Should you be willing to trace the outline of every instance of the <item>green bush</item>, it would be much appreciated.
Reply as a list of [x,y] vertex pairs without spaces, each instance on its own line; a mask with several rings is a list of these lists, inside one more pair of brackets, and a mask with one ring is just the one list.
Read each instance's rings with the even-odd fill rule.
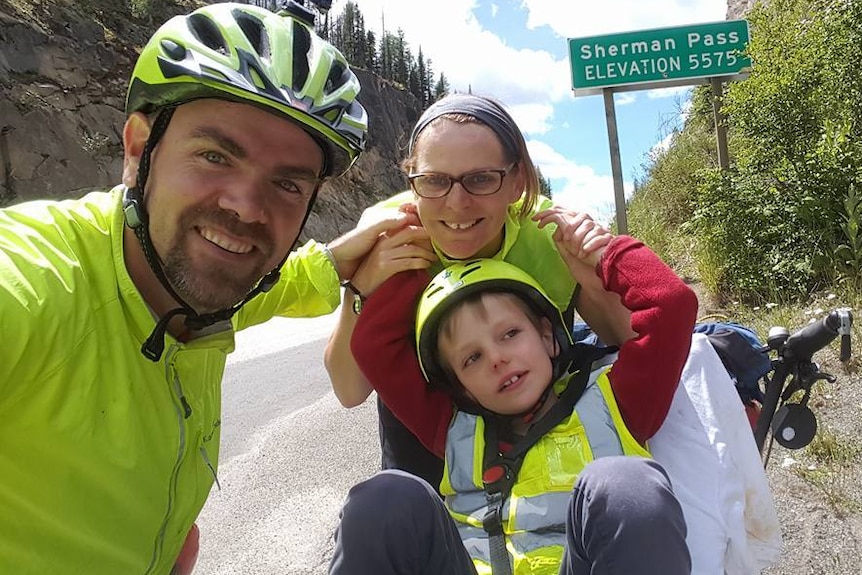
[[695,90],[689,120],[668,151],[654,158],[630,205],[633,234],[644,231],[686,237],[685,241],[661,237],[659,245],[690,245],[700,278],[713,293],[753,301],[798,298],[820,288],[842,282],[858,289],[862,247],[859,231],[859,198],[851,184],[862,185],[862,2],[856,0],[774,0],[759,4],[747,17],[753,31],[749,51],[754,66],[748,79],[727,86],[723,110],[727,117],[732,168],[724,174],[715,167],[713,123],[708,89]]

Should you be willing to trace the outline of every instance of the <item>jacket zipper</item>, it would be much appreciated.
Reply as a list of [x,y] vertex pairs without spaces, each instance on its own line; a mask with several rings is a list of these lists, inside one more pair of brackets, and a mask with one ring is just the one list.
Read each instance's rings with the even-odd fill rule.
[[164,363],[166,380],[171,388],[172,396],[177,400],[173,403],[177,418],[179,433],[179,443],[176,458],[171,475],[168,496],[168,506],[154,544],[153,553],[150,564],[145,572],[145,575],[153,573],[163,550],[164,539],[168,523],[172,513],[176,496],[179,472],[186,446],[186,430],[185,421],[191,414],[191,409],[185,398],[180,381],[173,367],[173,358],[178,350],[177,344],[173,344],[165,355]]
[[205,447],[202,445],[200,448],[200,452],[203,458],[205,463],[211,472],[214,478],[215,484],[220,492],[221,488],[217,473],[209,458]]

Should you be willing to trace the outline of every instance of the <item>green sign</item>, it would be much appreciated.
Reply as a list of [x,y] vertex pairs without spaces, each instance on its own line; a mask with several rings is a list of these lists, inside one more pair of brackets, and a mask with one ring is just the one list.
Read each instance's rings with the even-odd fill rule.
[[608,35],[568,39],[572,75],[572,84],[576,96],[600,93],[603,88],[620,86],[639,85],[636,89],[692,84],[691,79],[724,76],[744,77],[751,65],[750,59],[742,54],[749,40],[749,29],[747,20],[730,20],[680,27],[647,30]]

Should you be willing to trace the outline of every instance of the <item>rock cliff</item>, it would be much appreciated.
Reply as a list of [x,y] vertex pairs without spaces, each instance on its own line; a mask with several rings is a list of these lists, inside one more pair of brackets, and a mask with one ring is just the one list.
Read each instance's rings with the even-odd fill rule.
[[[0,0],[0,206],[42,197],[73,197],[91,188],[118,184],[122,168],[122,133],[126,84],[139,49],[156,26],[144,19],[133,16],[123,2],[104,0],[47,0],[37,3],[30,0]],[[325,183],[303,236],[327,240],[352,227],[365,206],[406,187],[406,181],[398,168],[408,132],[421,111],[418,101],[410,94],[366,71],[356,70],[362,87],[359,99],[368,110],[370,122],[369,147],[349,174]],[[194,3],[172,5],[173,13],[186,12]]]

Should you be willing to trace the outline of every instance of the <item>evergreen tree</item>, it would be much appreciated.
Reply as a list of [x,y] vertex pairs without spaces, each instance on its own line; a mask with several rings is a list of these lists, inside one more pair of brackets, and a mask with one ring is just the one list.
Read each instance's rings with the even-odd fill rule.
[[443,73],[441,72],[439,79],[434,87],[433,99],[435,101],[449,94],[450,87],[448,81]]
[[540,168],[536,165],[536,170],[539,182],[539,185],[541,194],[549,198],[552,197],[552,185],[550,179],[545,177],[542,173]]
[[404,33],[402,29],[398,29],[395,41],[395,52],[394,71],[395,75],[394,80],[405,87],[409,85],[409,73],[412,57],[404,37]]
[[366,33],[365,43],[366,55],[366,60],[362,65],[367,69],[376,73],[379,72],[379,67],[376,49],[376,38],[374,32],[369,29]]

